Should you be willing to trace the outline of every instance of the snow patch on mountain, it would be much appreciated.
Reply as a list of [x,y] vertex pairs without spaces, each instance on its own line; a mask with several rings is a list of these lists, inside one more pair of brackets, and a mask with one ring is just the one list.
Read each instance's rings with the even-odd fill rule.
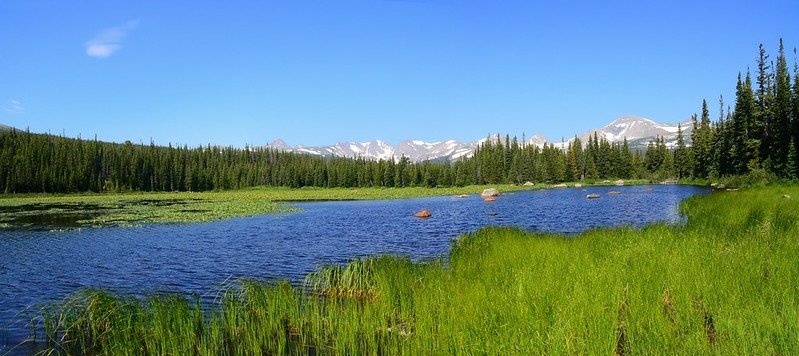
[[[381,160],[399,159],[404,156],[415,162],[420,162],[428,160],[447,160],[454,161],[464,157],[471,157],[476,149],[489,139],[504,143],[504,137],[497,135],[492,135],[469,143],[462,143],[455,140],[428,142],[420,140],[409,140],[400,142],[393,146],[381,140],[362,142],[340,142],[332,146],[310,147],[299,145],[292,147],[281,140],[275,140],[266,146],[276,149],[323,156],[345,157]],[[634,148],[643,148],[657,137],[664,137],[668,147],[676,147],[678,124],[661,124],[646,118],[634,116],[623,116],[604,126],[593,130],[587,131],[578,136],[584,146],[588,143],[588,139],[596,133],[597,137],[603,137],[611,142],[621,142],[626,138],[630,146]],[[544,135],[536,134],[520,143],[542,147],[548,144],[561,149],[566,149],[573,140],[555,142],[548,140]],[[680,123],[685,142],[690,144],[690,134],[693,128],[691,120]]]

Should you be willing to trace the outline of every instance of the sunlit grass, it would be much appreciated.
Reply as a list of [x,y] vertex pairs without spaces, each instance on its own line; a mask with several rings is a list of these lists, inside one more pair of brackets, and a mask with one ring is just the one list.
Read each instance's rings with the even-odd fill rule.
[[575,237],[530,233],[508,228],[488,228],[458,238],[448,258],[417,263],[401,257],[384,256],[357,260],[345,266],[329,266],[309,276],[304,286],[246,281],[226,291],[220,303],[204,314],[196,300],[172,295],[158,295],[139,300],[98,291],[83,291],[46,313],[47,344],[54,350],[83,354],[306,354],[314,351],[327,354],[614,354],[799,354],[799,202],[799,187],[771,187],[690,198],[680,206],[688,223],[676,226],[660,224],[640,229],[625,228],[592,230]]

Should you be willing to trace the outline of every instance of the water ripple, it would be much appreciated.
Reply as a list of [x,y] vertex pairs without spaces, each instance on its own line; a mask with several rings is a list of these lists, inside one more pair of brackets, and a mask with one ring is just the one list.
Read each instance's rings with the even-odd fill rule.
[[[471,232],[488,225],[518,226],[528,230],[572,234],[591,228],[624,225],[639,226],[656,221],[678,221],[677,203],[687,197],[707,191],[700,188],[681,186],[652,186],[650,191],[637,187],[597,187],[524,192],[504,195],[489,205],[476,196],[465,198],[441,197],[388,201],[323,202],[295,204],[304,210],[299,213],[257,216],[210,223],[174,225],[156,224],[135,228],[100,228],[55,232],[33,231],[0,231],[0,333],[0,345],[23,340],[27,335],[26,323],[18,320],[20,311],[58,300],[83,287],[93,287],[140,295],[158,291],[170,291],[207,296],[202,300],[212,300],[223,284],[241,277],[251,277],[269,280],[286,279],[297,282],[319,266],[332,263],[343,263],[354,257],[390,253],[425,259],[446,255],[453,239],[462,233]],[[413,218],[413,212],[428,208],[434,215],[428,219]],[[589,200],[584,197],[591,193],[601,194],[601,199]],[[607,195],[608,190],[620,190],[621,195]]]

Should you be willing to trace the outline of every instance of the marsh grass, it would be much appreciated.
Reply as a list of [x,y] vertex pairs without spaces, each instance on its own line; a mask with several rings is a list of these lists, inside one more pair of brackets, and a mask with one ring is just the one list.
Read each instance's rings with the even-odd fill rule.
[[219,303],[204,312],[196,300],[173,295],[157,295],[140,300],[99,291],[84,291],[45,313],[46,345],[53,351],[75,354],[427,354],[799,354],[799,204],[795,200],[799,195],[797,187],[771,187],[690,198],[680,206],[688,222],[674,226],[658,224],[639,229],[624,228],[591,230],[575,237],[530,233],[510,228],[488,228],[457,238],[447,259],[419,262],[396,256],[383,256],[356,260],[345,266],[329,266],[309,275],[304,286],[244,281],[227,290]]

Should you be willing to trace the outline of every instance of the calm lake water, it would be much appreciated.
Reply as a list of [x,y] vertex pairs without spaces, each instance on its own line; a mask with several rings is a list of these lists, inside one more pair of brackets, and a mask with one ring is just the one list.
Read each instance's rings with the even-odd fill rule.
[[[353,258],[386,253],[405,255],[417,260],[447,255],[453,239],[460,234],[491,225],[516,226],[529,230],[573,234],[592,228],[614,226],[639,226],[658,221],[679,222],[678,203],[689,196],[707,193],[705,188],[672,185],[570,188],[509,193],[488,204],[475,195],[467,198],[441,197],[400,200],[297,203],[302,212],[259,216],[202,224],[156,224],[133,228],[90,228],[60,232],[0,229],[0,355],[28,336],[27,320],[42,304],[59,300],[81,288],[94,287],[138,295],[161,291],[195,293],[210,301],[224,283],[240,277],[252,277],[270,280],[286,279],[299,283],[310,271],[327,264],[343,263]],[[433,217],[426,219],[413,218],[413,212],[429,208]],[[600,199],[586,199],[586,194],[601,194]],[[617,195],[607,195],[612,189],[622,193]]]

